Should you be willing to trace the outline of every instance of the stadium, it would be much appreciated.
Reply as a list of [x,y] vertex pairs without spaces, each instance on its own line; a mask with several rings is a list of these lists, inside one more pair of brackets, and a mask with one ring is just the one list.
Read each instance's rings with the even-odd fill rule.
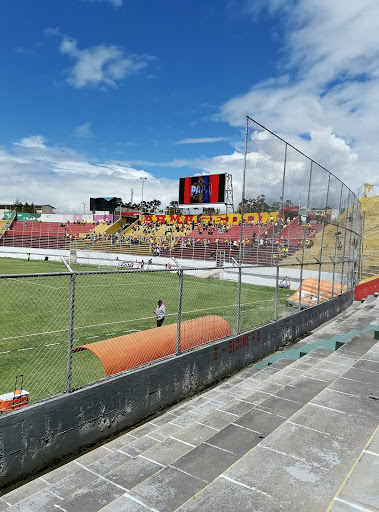
[[[300,510],[324,510],[343,489],[348,475],[352,482],[360,477],[358,461],[377,432],[379,306],[378,187],[366,184],[354,194],[339,178],[248,116],[242,187],[234,187],[229,173],[179,178],[177,211],[171,214],[144,211],[143,200],[137,212],[123,207],[121,198],[90,198],[90,214],[76,215],[6,211],[0,223],[0,284],[2,295],[0,409],[1,440],[0,463],[5,503],[12,504],[10,486],[24,484],[26,479],[52,468],[46,479],[51,508],[55,502],[50,485],[70,476],[73,456],[80,454],[81,465],[102,481],[105,507],[129,491],[142,507],[158,510],[203,510],[209,498],[214,507],[232,510],[233,484],[239,479],[253,494],[262,478],[271,484],[255,496],[263,510],[274,510],[275,496],[271,480],[277,481],[287,508],[291,491],[303,501]],[[293,445],[302,446],[305,454],[294,448],[291,486],[281,470],[283,453]],[[172,485],[174,500],[152,497],[158,485]],[[79,483],[76,495],[64,510],[83,510]],[[30,485],[30,507],[48,497]],[[165,305],[164,325],[156,327],[157,300]],[[167,483],[176,470],[189,479]],[[266,449],[272,462],[259,472]],[[327,441],[337,431],[340,438],[332,448]],[[85,487],[86,500],[95,488]],[[337,412],[344,418],[340,421],[330,415]],[[315,506],[306,508],[311,495]],[[97,454],[99,460],[90,462],[91,454]]]

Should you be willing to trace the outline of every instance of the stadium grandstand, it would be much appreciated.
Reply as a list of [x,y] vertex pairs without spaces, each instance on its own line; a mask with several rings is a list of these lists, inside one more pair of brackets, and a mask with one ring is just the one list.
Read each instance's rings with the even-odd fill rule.
[[[43,220],[44,214],[36,220],[28,220],[24,213],[19,221],[17,216],[10,220],[0,220],[0,246],[47,249],[77,249],[157,258],[161,256],[178,259],[215,261],[220,257],[224,262],[241,261],[245,264],[269,266],[274,266],[279,262],[297,263],[296,257],[305,250],[306,259],[313,260],[320,251],[320,247],[323,238],[323,250],[333,255],[335,247],[335,234],[338,230],[338,219],[330,220],[330,213],[321,210],[312,212],[304,219],[300,214],[287,216],[285,211],[281,217],[279,212],[260,212],[245,214],[241,232],[241,215],[237,213],[225,215],[164,215],[146,214],[136,219],[132,217],[107,215],[103,220],[97,220],[95,215],[79,216],[67,215],[61,220],[53,221],[54,215],[48,215],[49,221]],[[361,198],[362,211],[365,219],[363,238],[359,243],[362,253],[362,277],[366,278],[378,274],[379,262],[378,230],[379,196]],[[241,257],[238,251],[242,245]]]

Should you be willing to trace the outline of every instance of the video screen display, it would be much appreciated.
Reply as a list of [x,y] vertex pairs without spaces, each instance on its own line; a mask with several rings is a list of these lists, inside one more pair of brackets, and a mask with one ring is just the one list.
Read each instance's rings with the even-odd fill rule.
[[182,205],[218,204],[225,202],[225,174],[215,175],[197,176],[185,178],[180,178],[179,189],[179,204]]
[[112,211],[116,210],[120,203],[122,203],[122,202],[121,198],[115,197],[103,197],[101,198],[90,198],[90,210],[93,211]]

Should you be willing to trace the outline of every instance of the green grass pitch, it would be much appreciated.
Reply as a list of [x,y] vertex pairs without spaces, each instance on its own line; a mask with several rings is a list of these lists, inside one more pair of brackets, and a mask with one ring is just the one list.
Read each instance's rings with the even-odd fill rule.
[[[31,403],[66,390],[68,332],[70,313],[70,275],[43,277],[42,273],[68,271],[63,263],[4,258],[0,258],[0,274],[41,274],[33,277],[0,279],[1,304],[0,357],[0,394],[14,390],[15,375],[24,374],[24,388],[29,391]],[[111,274],[77,275],[75,279],[74,326],[74,347],[151,328],[156,327],[154,311],[158,299],[162,299],[166,307],[165,325],[177,322],[179,279],[176,272],[159,271],[149,272],[136,271],[128,273],[118,271]],[[182,321],[212,314],[221,316],[230,323],[233,333],[236,329],[238,284],[234,282],[200,278],[204,271],[190,273],[185,271],[183,286]],[[274,320],[275,290],[270,287],[243,284],[241,298],[241,331],[248,330]],[[104,372],[99,360],[89,351],[73,353],[72,387],[76,388],[104,377]],[[284,315],[286,298],[294,292],[279,288],[279,313]],[[76,271],[98,270],[98,266],[73,264],[72,268]]]

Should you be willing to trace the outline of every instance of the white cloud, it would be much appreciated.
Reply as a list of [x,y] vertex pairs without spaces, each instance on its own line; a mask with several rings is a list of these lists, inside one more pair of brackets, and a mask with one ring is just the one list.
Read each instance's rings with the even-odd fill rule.
[[190,144],[207,143],[211,143],[223,141],[228,140],[226,137],[217,137],[213,138],[186,138],[178,141],[176,144]]
[[119,7],[123,5],[123,0],[84,0],[82,1],[93,2],[104,1],[111,4],[115,7]]
[[[285,25],[284,51],[280,69],[282,74],[254,85],[248,93],[232,99],[221,106],[219,118],[235,126],[243,126],[247,114],[291,142],[339,177],[355,191],[364,182],[377,182],[377,164],[379,153],[376,137],[379,114],[379,31],[377,27],[379,16],[379,3],[375,0],[333,0],[269,0],[265,1],[245,0],[245,6],[257,19],[265,9],[271,14],[288,20]],[[310,140],[302,138],[302,134],[307,134]]]
[[115,161],[89,161],[86,156],[69,148],[48,146],[43,143],[44,139],[41,135],[35,135],[15,143],[7,150],[0,150],[0,204],[13,203],[16,198],[37,204],[51,204],[61,212],[80,213],[83,202],[89,202],[89,197],[121,197],[126,201],[130,200],[131,189],[134,189],[134,201],[138,203],[141,199],[141,182],[140,177],[147,177],[144,187],[144,198],[147,200],[159,198],[164,206],[172,200],[176,200],[178,196],[178,181],[162,178],[157,178],[151,173],[141,168],[137,168],[130,165]]
[[90,122],[86,122],[76,128],[75,129],[74,133],[76,137],[80,138],[85,139],[93,137],[93,134]]
[[102,45],[86,48],[82,50],[78,48],[76,40],[65,36],[62,41],[60,47],[61,52],[70,56],[75,60],[75,64],[68,74],[67,82],[75,88],[93,87],[97,87],[105,89],[117,87],[117,83],[126,77],[136,73],[147,67],[152,58],[150,55],[135,55],[133,54],[125,55],[121,48],[113,45]]
[[45,140],[43,136],[37,135],[28,138],[24,138],[19,141],[14,143],[16,145],[21,146],[27,148],[34,148],[45,149],[46,147],[44,143]]

